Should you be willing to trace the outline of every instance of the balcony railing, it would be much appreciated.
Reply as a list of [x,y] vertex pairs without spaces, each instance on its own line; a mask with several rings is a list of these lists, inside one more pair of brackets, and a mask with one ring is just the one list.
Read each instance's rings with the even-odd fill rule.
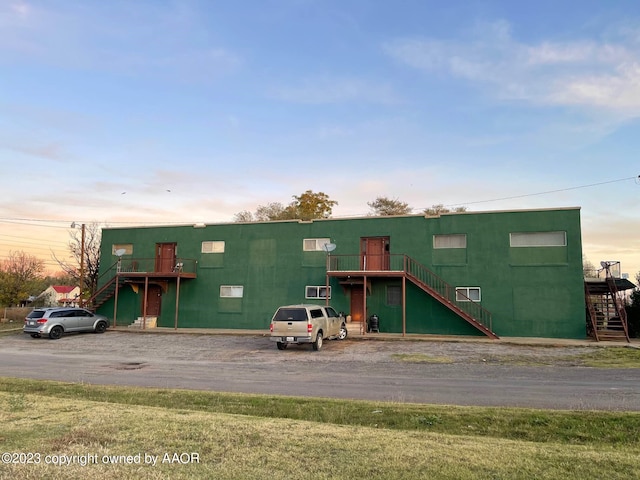
[[160,261],[155,258],[122,258],[116,265],[116,270],[118,274],[146,275],[161,276],[176,276],[179,274],[185,274],[189,276],[195,275],[196,271],[197,263],[196,259],[188,259],[178,258],[173,262],[168,263]]
[[405,269],[405,255],[399,254],[366,254],[362,255],[330,255],[328,258],[328,272],[348,272],[371,271],[388,271],[403,272]]

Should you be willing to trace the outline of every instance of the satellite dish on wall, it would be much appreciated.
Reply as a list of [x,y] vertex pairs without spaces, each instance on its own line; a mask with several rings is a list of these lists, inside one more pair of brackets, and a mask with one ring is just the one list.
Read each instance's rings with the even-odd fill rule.
[[336,248],[336,244],[332,243],[325,243],[323,246],[324,250],[328,253],[333,251]]
[[126,249],[118,249],[115,251],[115,255],[119,257],[121,257],[126,253]]

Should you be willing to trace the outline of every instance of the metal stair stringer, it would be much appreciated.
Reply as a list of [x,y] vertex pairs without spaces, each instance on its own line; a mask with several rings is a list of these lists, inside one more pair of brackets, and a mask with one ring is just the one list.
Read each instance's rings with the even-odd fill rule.
[[89,305],[94,311],[99,307],[105,303],[114,296],[117,285],[118,289],[124,282],[124,278],[118,275],[114,275],[111,279],[96,291],[91,298],[87,301],[87,305]]
[[[482,308],[475,302],[467,298],[465,303],[472,306],[484,315],[488,317],[488,326],[473,315],[462,308],[452,301],[451,295],[455,295],[455,288],[448,284],[438,277],[425,266],[406,256],[407,264],[404,269],[404,274],[406,278],[456,314],[478,330],[490,338],[499,340],[499,336],[490,329],[491,322],[490,313]],[[438,290],[444,290],[448,295],[441,294]],[[430,280],[432,284],[436,281],[434,285],[430,285]]]

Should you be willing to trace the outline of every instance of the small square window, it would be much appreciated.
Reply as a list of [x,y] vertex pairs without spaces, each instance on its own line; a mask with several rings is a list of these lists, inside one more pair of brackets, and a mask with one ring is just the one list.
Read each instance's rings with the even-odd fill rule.
[[220,286],[220,298],[243,298],[243,286]]
[[402,290],[401,286],[389,285],[387,288],[386,303],[390,306],[398,306],[402,305]]
[[444,235],[433,235],[433,249],[457,248],[456,249],[466,248],[467,244],[467,238],[466,234],[448,234]]
[[324,246],[331,243],[330,238],[312,238],[308,239],[303,239],[303,251],[326,251]]
[[[305,299],[326,299],[327,297],[326,293],[328,288],[325,286],[305,286]],[[329,285],[329,298],[331,298],[331,288]]]
[[481,289],[478,287],[456,287],[456,301],[461,302],[471,302],[469,301],[478,302],[481,300]]
[[203,241],[201,248],[201,253],[224,253],[225,249],[225,241]]
[[120,256],[125,255],[132,255],[133,253],[133,244],[113,244],[112,247],[112,255]]

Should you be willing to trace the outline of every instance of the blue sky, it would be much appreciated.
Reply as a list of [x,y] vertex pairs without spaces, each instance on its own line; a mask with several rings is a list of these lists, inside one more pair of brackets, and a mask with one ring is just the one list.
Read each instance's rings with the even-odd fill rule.
[[474,211],[582,206],[584,254],[592,263],[617,259],[632,277],[640,270],[640,163],[636,157],[640,140],[640,4],[636,1],[391,1],[329,0],[202,1],[122,0],[98,1],[0,0],[0,166],[3,180],[0,192],[0,261],[12,250],[30,250],[50,262],[50,250],[64,252],[70,221],[119,225],[157,223],[228,222],[235,213],[271,202],[285,203],[306,190],[323,191],[338,202],[333,216],[367,215],[367,203],[382,195],[410,203],[416,213],[434,204],[463,205]]

